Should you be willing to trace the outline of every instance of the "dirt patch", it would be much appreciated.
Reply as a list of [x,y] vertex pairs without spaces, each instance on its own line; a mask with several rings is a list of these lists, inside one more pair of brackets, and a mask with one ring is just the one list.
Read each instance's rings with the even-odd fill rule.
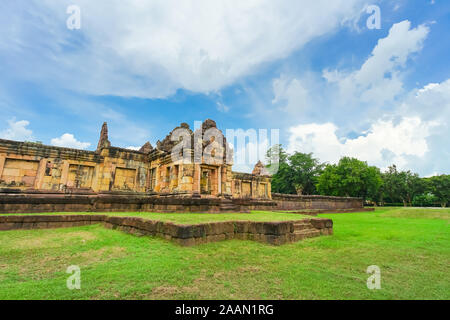
[[389,211],[380,215],[380,216],[384,217],[405,218],[430,219],[439,219],[443,220],[450,221],[450,213],[445,209],[418,209],[413,208],[409,209],[400,209]]
[[261,267],[257,266],[244,266],[246,267],[241,267],[236,270],[239,272],[259,272],[261,271]]
[[180,287],[172,286],[160,286],[153,288],[151,292],[151,295],[155,297],[159,297],[164,298],[162,297],[168,298],[180,293],[181,292],[181,288]]
[[255,294],[252,286],[242,290],[242,277],[250,279],[254,276],[254,273],[262,271],[261,267],[255,266],[241,267],[231,271],[220,271],[208,275],[206,271],[202,273],[199,277],[195,278],[191,284],[186,286],[179,286],[164,285],[156,287],[148,294],[139,298],[150,299],[222,299],[226,297],[233,299],[260,299],[261,297]]
[[46,230],[46,232],[38,235],[38,236],[34,234],[26,237],[22,237],[17,239],[11,239],[8,246],[11,249],[30,249],[57,248],[65,246],[70,243],[72,245],[77,241],[84,242],[97,239],[94,233],[87,231],[76,231],[67,233],[53,232]]
[[126,256],[126,248],[115,246],[117,247],[107,247],[99,249],[94,249],[81,252],[74,254],[67,252],[53,256],[49,256],[47,255],[43,257],[26,255],[28,256],[23,257],[24,263],[21,263],[19,269],[19,274],[24,277],[30,277],[34,280],[38,280],[46,278],[49,275],[58,272],[65,272],[68,266],[72,265],[76,265],[81,268],[100,263],[104,263],[116,258],[118,258]]

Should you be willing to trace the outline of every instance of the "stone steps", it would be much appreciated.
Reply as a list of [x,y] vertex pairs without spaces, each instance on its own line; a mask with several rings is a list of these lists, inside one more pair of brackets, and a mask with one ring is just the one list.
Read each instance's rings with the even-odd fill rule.
[[314,229],[310,222],[297,222],[299,223],[294,223],[294,231],[298,231],[306,229]]
[[320,231],[314,228],[312,224],[308,221],[300,221],[293,224],[294,228],[294,231],[291,236],[293,241],[296,241],[304,239],[309,238],[320,236]]
[[232,213],[235,212],[239,212],[239,209],[238,208],[233,206],[234,207],[220,207],[220,211],[223,212],[228,212]]
[[304,230],[295,231],[292,233],[293,241],[303,240],[304,239],[316,237],[320,236],[320,231],[316,229],[302,229]]
[[231,212],[229,213],[235,212],[239,212],[240,210],[239,206],[235,205],[231,200],[225,199],[224,201],[223,199],[220,205],[220,212]]

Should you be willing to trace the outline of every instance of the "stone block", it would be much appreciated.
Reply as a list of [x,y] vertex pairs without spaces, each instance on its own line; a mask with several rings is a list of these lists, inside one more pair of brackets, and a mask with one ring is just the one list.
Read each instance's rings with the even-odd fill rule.
[[14,230],[14,225],[15,227],[16,223],[10,222],[2,222],[4,223],[0,223],[0,231],[3,231]]

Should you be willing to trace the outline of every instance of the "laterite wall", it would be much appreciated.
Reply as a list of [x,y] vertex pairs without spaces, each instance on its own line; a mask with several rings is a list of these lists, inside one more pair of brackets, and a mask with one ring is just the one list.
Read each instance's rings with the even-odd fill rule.
[[[12,215],[8,216],[0,216],[0,231],[27,229],[39,229],[69,227],[81,226],[102,223],[105,227],[139,235],[151,235],[173,241],[183,246],[190,246],[204,243],[220,241],[229,239],[252,240],[275,245],[280,245],[301,240],[305,238],[323,235],[331,235],[333,231],[333,223],[331,219],[312,218],[295,221],[271,222],[238,221],[230,222],[219,222],[190,225],[179,225],[168,222],[148,220],[136,217],[123,217],[100,215]],[[307,228],[308,232],[299,231],[299,227]]]
[[292,210],[315,209],[324,209],[328,210],[339,209],[355,209],[364,208],[363,199],[359,198],[345,197],[334,197],[330,196],[310,195],[290,195],[284,194],[272,193],[272,200],[277,203],[276,210]]

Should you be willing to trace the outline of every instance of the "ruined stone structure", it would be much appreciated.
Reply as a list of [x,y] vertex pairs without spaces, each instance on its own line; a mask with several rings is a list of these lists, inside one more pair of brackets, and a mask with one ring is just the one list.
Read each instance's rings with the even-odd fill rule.
[[[191,163],[186,163],[182,157],[174,161],[171,150],[179,143],[173,141],[172,132],[154,148],[148,142],[138,151],[112,147],[108,137],[108,128],[104,122],[96,151],[86,151],[46,146],[40,144],[0,140],[0,188],[11,188],[25,190],[69,191],[76,189],[90,189],[95,192],[110,191],[120,191],[146,193],[197,194],[203,197],[232,196],[233,190],[236,196],[250,198],[261,198],[270,199],[270,178],[261,174],[247,175],[237,175],[232,173],[230,164],[225,161],[209,162],[204,159],[193,161],[193,149]],[[202,135],[208,129],[217,127],[213,120],[206,120],[202,127]],[[173,129],[183,128],[189,131],[194,140],[194,134],[184,122],[180,127]],[[205,150],[210,143],[203,142]],[[221,150],[225,159],[227,150]],[[242,177],[242,181],[235,181]]]
[[[301,197],[282,199],[278,202],[272,200],[271,180],[262,163],[257,164],[252,174],[232,172],[232,155],[225,138],[213,120],[206,120],[199,129],[193,132],[186,123],[182,123],[154,147],[149,142],[145,143],[139,151],[113,147],[109,141],[107,123],[103,124],[96,151],[88,151],[50,146],[35,143],[0,140],[0,212],[103,211],[172,211],[195,212],[231,212],[261,209],[280,209],[297,209],[309,206],[314,209],[314,202],[310,199],[303,201]],[[362,200],[356,199],[339,201],[324,197],[320,199],[320,209],[329,206],[331,210],[338,203],[339,208],[362,207]],[[186,144],[192,148],[180,148]]]
[[280,245],[297,241],[307,238],[333,234],[333,223],[331,219],[315,218],[277,222],[231,221],[206,223],[191,225],[180,225],[170,222],[156,221],[134,217],[126,217],[88,214],[83,215],[54,215],[0,216],[0,231],[16,230],[45,229],[82,226],[96,224],[103,224],[106,228],[115,229],[134,234],[155,236],[169,240],[184,246],[189,246],[231,239],[250,240],[276,245]]

